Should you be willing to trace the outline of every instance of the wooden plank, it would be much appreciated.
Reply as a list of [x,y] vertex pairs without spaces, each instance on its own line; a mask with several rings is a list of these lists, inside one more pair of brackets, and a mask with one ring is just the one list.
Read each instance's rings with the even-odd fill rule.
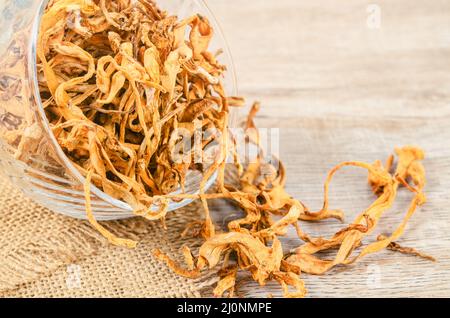
[[[385,251],[347,268],[338,268],[327,276],[304,276],[311,296],[359,297],[394,296],[450,296],[450,210],[450,150],[448,143],[450,134],[450,2],[437,0],[411,2],[406,0],[376,1],[381,11],[381,29],[370,29],[367,24],[369,1],[351,0],[337,2],[330,0],[305,1],[295,0],[217,0],[208,2],[222,24],[234,56],[241,93],[250,100],[257,99],[263,101],[263,108],[258,118],[261,127],[280,127],[281,156],[288,168],[288,191],[313,208],[320,208],[322,198],[322,183],[328,170],[337,163],[347,160],[362,160],[370,162],[387,157],[396,146],[417,144],[427,151],[426,165],[429,182],[427,188],[428,204],[415,215],[400,243],[418,248],[436,257],[440,262],[433,264],[416,258]],[[366,174],[353,168],[337,177],[334,184],[332,205],[348,212],[347,222],[374,199],[365,182]],[[390,233],[400,221],[410,198],[407,192],[402,192],[397,203],[380,225],[380,233]],[[279,289],[275,284],[262,289],[250,283],[241,289],[246,296],[279,295]],[[343,225],[327,220],[326,225],[304,224],[306,230],[317,235],[330,235]],[[299,243],[292,234],[286,240],[289,248]]]

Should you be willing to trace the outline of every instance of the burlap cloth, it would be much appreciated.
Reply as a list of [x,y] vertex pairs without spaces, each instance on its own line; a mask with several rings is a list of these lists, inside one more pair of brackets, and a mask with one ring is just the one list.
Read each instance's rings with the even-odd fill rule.
[[201,211],[196,203],[170,214],[167,219],[168,231],[164,230],[159,222],[149,222],[140,218],[107,223],[106,226],[117,235],[139,240],[140,244],[136,250],[130,250],[112,246],[84,221],[76,220],[54,213],[26,198],[1,175],[0,178],[0,297],[199,297],[204,289],[212,285],[216,280],[215,276],[208,274],[198,280],[189,280],[172,273],[166,266],[152,257],[151,250],[157,246],[174,257],[179,257],[182,244],[194,245],[201,243],[193,239],[179,239],[181,232],[188,222],[198,219]]

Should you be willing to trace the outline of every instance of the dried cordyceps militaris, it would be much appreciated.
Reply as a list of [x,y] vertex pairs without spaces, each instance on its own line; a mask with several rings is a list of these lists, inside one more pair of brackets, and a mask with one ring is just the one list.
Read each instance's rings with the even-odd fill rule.
[[[191,133],[188,139],[195,133],[195,121],[200,121],[202,131],[214,129],[221,131],[227,130],[228,106],[241,106],[241,98],[226,98],[220,79],[226,68],[217,62],[216,55],[207,50],[213,31],[207,19],[199,15],[180,21],[157,8],[153,1],[56,0],[50,2],[42,17],[37,48],[40,91],[46,113],[59,144],[80,171],[107,194],[127,202],[137,214],[151,220],[162,219],[167,212],[168,200],[164,195],[184,186],[187,172],[191,169],[204,169],[205,181],[216,171],[216,165],[199,167],[191,160],[173,162],[172,151],[180,140],[177,131],[181,128]],[[93,220],[88,203],[87,209],[90,221],[115,243],[125,243],[115,239]],[[160,210],[156,212],[149,210],[153,204],[160,205]],[[205,140],[201,146],[205,149],[212,141]],[[185,156],[194,156],[195,146]],[[86,182],[86,193],[88,197],[90,182]]]
[[[237,182],[228,185],[225,180],[227,141],[234,138],[228,134],[229,106],[242,106],[242,98],[226,97],[220,80],[225,69],[207,49],[214,32],[206,18],[197,15],[182,21],[161,11],[152,0],[132,0],[55,0],[50,2],[42,18],[38,43],[39,83],[46,113],[58,142],[67,155],[85,176],[86,208],[88,219],[113,244],[134,248],[136,242],[115,237],[94,220],[90,204],[91,182],[108,194],[130,204],[137,215],[153,220],[165,218],[169,200],[201,199],[205,212],[205,220],[197,222],[197,234],[206,240],[195,255],[187,246],[183,250],[187,267],[180,266],[158,249],[153,253],[181,276],[198,277],[203,269],[219,267],[220,280],[214,291],[215,296],[233,295],[239,270],[249,271],[255,281],[263,285],[270,280],[279,281],[286,297],[302,297],[307,293],[300,273],[321,274],[340,264],[349,264],[370,253],[389,248],[408,253],[413,251],[393,245],[417,207],[426,201],[422,191],[426,181],[422,164],[423,152],[415,148],[397,149],[398,161],[396,172],[391,174],[392,158],[384,168],[379,161],[373,165],[355,162],[343,163],[330,173],[325,186],[325,203],[322,210],[314,213],[285,192],[285,169],[264,162],[262,153],[255,162],[242,166],[234,148]],[[343,219],[343,212],[328,209],[328,188],[334,173],[343,166],[358,166],[368,170],[370,182],[378,199],[349,226],[329,239],[311,237],[301,230],[298,220],[317,221],[329,218]],[[175,163],[170,156],[178,141],[177,128],[183,128],[195,135],[195,121],[201,121],[202,132],[214,127],[220,134],[219,153],[211,167],[202,167],[190,163]],[[364,247],[357,257],[352,257],[352,252],[363,245],[362,239],[374,231],[383,214],[393,203],[399,186],[405,186],[416,195],[404,221],[394,233]],[[227,233],[219,232],[211,221],[207,200],[224,199],[235,202],[245,214],[243,218],[229,222]],[[202,169],[204,178],[199,195],[169,194],[179,187],[183,189],[188,169]],[[304,244],[287,256],[283,251],[279,237],[285,235],[289,226],[294,227]],[[248,142],[259,146],[259,137],[253,120],[260,106],[256,103],[246,123]],[[205,182],[218,170],[218,193],[204,193]],[[335,260],[321,260],[315,254],[328,249],[338,249]],[[202,142],[203,150],[212,142],[212,138]],[[155,203],[161,208],[155,213],[149,209]]]
[[[221,296],[227,291],[233,296],[238,269],[249,271],[255,281],[263,285],[269,280],[276,280],[282,285],[285,297],[303,297],[307,292],[299,275],[303,273],[312,274],[322,274],[330,270],[335,266],[350,264],[369,254],[374,253],[386,248],[432,260],[434,258],[411,249],[401,247],[393,241],[401,236],[408,221],[419,206],[425,203],[423,191],[425,184],[425,171],[421,162],[424,158],[423,150],[413,147],[406,147],[396,150],[398,160],[396,169],[393,173],[394,156],[390,157],[385,168],[379,160],[373,164],[358,162],[348,162],[340,164],[331,170],[325,184],[325,202],[322,210],[315,213],[309,212],[305,205],[289,196],[284,189],[285,176],[283,166],[279,170],[273,169],[273,175],[269,176],[262,160],[257,163],[249,164],[244,173],[240,177],[239,186],[224,186],[219,182],[220,193],[209,194],[208,198],[222,198],[235,201],[246,214],[245,218],[233,221],[228,224],[229,232],[207,237],[199,251],[195,266],[185,270],[160,251],[155,249],[154,255],[164,261],[178,274],[188,277],[198,277],[204,267],[215,268],[224,259],[222,268],[219,272],[221,278],[214,292],[215,296]],[[327,218],[343,219],[343,212],[328,209],[328,194],[330,183],[337,171],[347,166],[360,167],[367,170],[369,174],[369,181],[377,200],[358,216],[352,224],[338,232],[330,239],[310,237],[299,228],[298,220],[317,221]],[[390,237],[380,236],[377,241],[363,247],[363,239],[374,231],[383,214],[393,205],[399,186],[404,186],[413,193],[414,197],[404,219]],[[278,237],[284,235],[288,226],[293,226],[304,244],[288,254],[284,254]],[[325,250],[338,250],[334,260],[323,260],[314,255]],[[259,106],[255,105],[248,120],[247,127],[255,127],[252,118]],[[236,264],[228,264],[232,253],[236,260]],[[362,248],[357,256],[351,256],[357,248]],[[282,216],[278,221],[273,221],[272,216]],[[290,292],[289,286],[294,287],[295,292]],[[257,140],[254,135],[250,139]],[[222,176],[225,170],[220,170]]]

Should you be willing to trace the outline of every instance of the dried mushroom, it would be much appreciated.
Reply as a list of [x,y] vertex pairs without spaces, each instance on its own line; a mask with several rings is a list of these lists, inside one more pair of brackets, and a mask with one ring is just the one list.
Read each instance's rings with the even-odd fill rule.
[[[313,213],[301,202],[291,197],[285,190],[286,174],[283,166],[277,167],[265,162],[260,154],[257,160],[244,166],[232,145],[233,136],[228,131],[229,107],[239,107],[245,104],[243,98],[226,96],[221,80],[227,68],[218,62],[217,53],[209,52],[209,44],[215,32],[204,16],[196,15],[181,21],[158,8],[153,0],[52,0],[48,5],[42,17],[37,48],[40,92],[48,119],[54,134],[65,153],[85,177],[86,209],[89,221],[113,244],[128,247],[136,247],[136,242],[116,237],[99,224],[94,218],[90,204],[91,183],[113,197],[128,203],[137,215],[154,221],[165,217],[170,200],[197,199],[202,201],[206,219],[190,224],[183,235],[192,231],[206,241],[195,254],[187,246],[182,251],[187,264],[182,267],[158,249],[153,254],[180,275],[192,278],[200,277],[202,270],[220,267],[218,272],[220,280],[214,291],[214,296],[234,295],[239,271],[248,271],[256,282],[263,285],[271,279],[279,282],[286,297],[304,297],[307,290],[299,274],[323,274],[335,266],[353,263],[365,255],[387,248],[412,253],[392,243],[402,235],[406,224],[418,206],[424,204],[425,173],[421,161],[425,156],[420,149],[409,147],[397,150],[398,160],[396,171],[392,174],[393,158],[385,167],[379,162],[372,164],[353,162],[343,163],[330,172],[325,185],[325,203],[322,210]],[[370,183],[377,197],[374,203],[359,215],[353,223],[330,238],[314,238],[302,231],[299,221],[318,221],[330,218],[343,220],[343,212],[328,209],[328,192],[330,183],[337,170],[347,166],[362,167],[368,171]],[[404,220],[393,234],[367,245],[354,257],[355,250],[362,246],[364,238],[375,230],[379,220],[392,204],[401,185],[413,192],[414,198]],[[203,151],[216,141],[219,150],[211,165],[198,165],[194,159],[198,154],[195,147],[183,155],[190,160],[173,161],[173,152],[182,142],[177,132],[181,128],[188,132],[187,140],[193,138],[198,127],[203,134],[214,129],[218,133],[200,143]],[[242,218],[229,222],[227,232],[217,231],[210,215],[207,200],[224,199],[234,202],[245,213]],[[204,174],[199,195],[171,194],[178,188],[184,189],[188,170],[199,170]],[[279,237],[285,235],[288,227],[293,227],[304,244],[288,254],[284,253]],[[254,121],[260,104],[255,104],[246,123],[247,141],[259,147],[260,139]],[[239,182],[230,185],[225,182],[226,157],[232,150]],[[204,193],[206,181],[218,171],[218,193]],[[338,250],[333,260],[321,260],[316,253],[330,249]],[[4,117],[3,122],[14,126],[14,117]],[[156,203],[158,211],[151,210]]]

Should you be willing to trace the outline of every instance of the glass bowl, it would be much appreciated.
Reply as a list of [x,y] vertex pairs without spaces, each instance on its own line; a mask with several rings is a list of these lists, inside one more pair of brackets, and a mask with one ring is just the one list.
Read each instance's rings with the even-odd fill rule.
[[[36,47],[40,18],[49,0],[2,0],[0,4],[0,84],[0,172],[6,176],[29,197],[40,204],[55,212],[79,219],[86,219],[84,192],[83,186],[85,179],[66,156],[52,133],[43,109],[37,83],[36,64]],[[237,88],[233,63],[229,49],[216,19],[204,0],[159,0],[158,5],[181,19],[198,13],[208,18],[215,30],[215,36],[211,44],[211,50],[223,49],[223,53],[219,60],[229,68],[223,82],[228,95],[237,95]],[[109,196],[96,187],[92,186],[91,193],[92,208],[95,218],[103,221],[129,218],[134,216],[132,208],[126,203]],[[186,193],[193,194],[198,193],[202,175],[198,172],[190,171],[186,179]],[[184,200],[180,202],[170,202],[169,211],[180,208],[192,202],[192,200]],[[237,121],[237,112],[230,112],[230,127]],[[207,189],[214,183],[216,176],[212,176],[206,185]],[[154,210],[159,209],[155,205]]]

